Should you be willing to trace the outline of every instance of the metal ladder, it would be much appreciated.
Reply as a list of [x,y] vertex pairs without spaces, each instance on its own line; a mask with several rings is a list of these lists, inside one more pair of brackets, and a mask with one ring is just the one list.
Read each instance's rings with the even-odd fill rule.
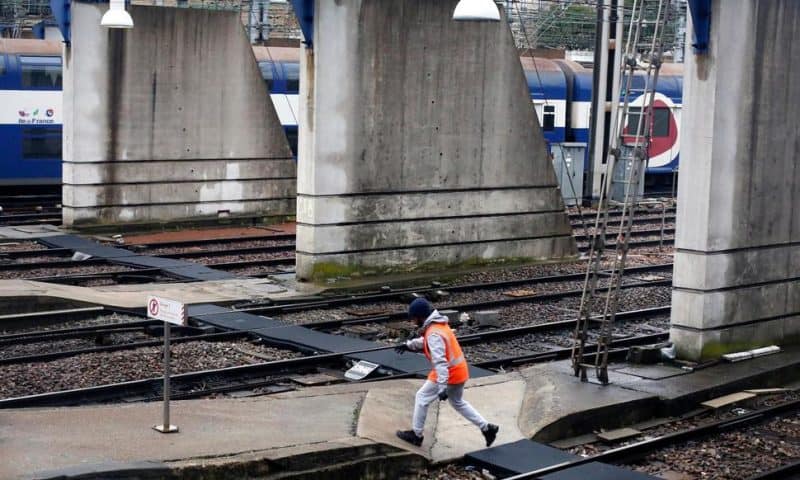
[[[614,323],[618,307],[620,286],[623,280],[630,237],[637,204],[636,191],[647,165],[655,96],[655,91],[662,54],[664,27],[668,19],[668,0],[634,0],[629,28],[621,68],[625,84],[623,91],[623,104],[611,126],[612,137],[606,169],[602,185],[593,235],[590,241],[587,267],[578,319],[573,336],[572,359],[574,374],[588,382],[587,370],[594,368],[598,382],[608,384],[608,359]],[[606,246],[606,236],[609,231],[609,191],[614,167],[617,162],[631,162],[625,181],[624,201],[620,205],[622,212],[616,234],[615,250],[610,271],[604,272],[603,263]],[[631,113],[631,99],[645,94],[643,105],[638,114],[636,132],[624,132]],[[590,323],[600,322],[594,362],[588,362],[586,349]],[[638,91],[632,89],[633,76],[638,72],[645,78],[644,89]],[[600,288],[600,278],[608,275],[607,285]],[[592,315],[596,308],[601,315]]]

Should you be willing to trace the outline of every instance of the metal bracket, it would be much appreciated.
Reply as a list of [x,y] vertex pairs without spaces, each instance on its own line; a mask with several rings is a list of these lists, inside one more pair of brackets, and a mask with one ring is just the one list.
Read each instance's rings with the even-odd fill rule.
[[313,33],[314,11],[314,0],[291,0],[291,4],[299,24],[304,37],[304,42],[309,48],[313,48]]
[[710,36],[711,4],[711,0],[688,0],[688,5],[692,20],[695,40],[693,46],[696,54],[703,54],[708,51]]
[[70,45],[71,39],[71,0],[50,0],[50,6],[59,29],[62,35],[65,44]]

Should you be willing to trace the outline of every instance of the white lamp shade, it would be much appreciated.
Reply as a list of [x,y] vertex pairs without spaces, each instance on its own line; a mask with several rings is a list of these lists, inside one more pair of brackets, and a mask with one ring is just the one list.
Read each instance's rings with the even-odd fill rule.
[[493,0],[460,0],[456,6],[453,15],[453,20],[460,21],[500,21],[500,13],[498,8]]
[[125,0],[110,0],[110,8],[103,16],[101,20],[101,26],[109,28],[133,28],[133,21],[131,16],[125,9]]

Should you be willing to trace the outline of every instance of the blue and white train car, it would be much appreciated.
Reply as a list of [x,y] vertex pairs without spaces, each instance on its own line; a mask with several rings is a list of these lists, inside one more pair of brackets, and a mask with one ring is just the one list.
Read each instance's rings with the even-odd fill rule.
[[270,95],[277,114],[287,136],[293,155],[297,159],[298,125],[299,106],[298,102],[300,71],[299,61],[300,49],[287,47],[274,47],[254,46],[253,50]]
[[[649,158],[647,174],[652,175],[672,173],[677,168],[679,160],[680,130],[680,117],[682,105],[682,64],[663,64],[660,71],[655,93],[653,120],[651,127],[651,142],[648,150]],[[567,78],[569,103],[570,107],[568,123],[567,141],[583,142],[588,144],[589,138],[592,92],[593,82],[592,71],[575,62],[559,60],[555,61],[564,72]],[[634,75],[630,90],[637,92],[645,91],[645,76]],[[632,95],[631,104],[631,113],[640,110],[646,99],[644,94]],[[638,123],[639,115],[630,114],[624,132],[634,132]],[[620,102],[624,101],[624,92],[620,92]],[[626,82],[624,77],[621,83],[625,87]]]
[[553,60],[525,56],[520,58],[527,81],[531,100],[533,104],[546,141],[548,145],[565,142],[567,126],[566,120],[567,114],[567,81],[564,73]]
[[60,42],[22,39],[0,39],[0,147],[0,185],[52,185],[61,183],[62,137],[62,63]]

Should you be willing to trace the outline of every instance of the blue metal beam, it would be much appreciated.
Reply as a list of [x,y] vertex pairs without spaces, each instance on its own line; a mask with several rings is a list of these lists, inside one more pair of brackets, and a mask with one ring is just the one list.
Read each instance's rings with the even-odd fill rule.
[[710,36],[711,6],[711,0],[688,0],[688,5],[692,20],[694,31],[694,40],[693,46],[696,54],[702,54],[708,51]]
[[291,0],[292,6],[305,39],[304,43],[309,47],[313,47],[313,32],[314,10],[314,0]]
[[71,0],[50,0],[50,6],[59,29],[63,37],[65,43],[69,45],[71,41],[70,26],[71,28]]

